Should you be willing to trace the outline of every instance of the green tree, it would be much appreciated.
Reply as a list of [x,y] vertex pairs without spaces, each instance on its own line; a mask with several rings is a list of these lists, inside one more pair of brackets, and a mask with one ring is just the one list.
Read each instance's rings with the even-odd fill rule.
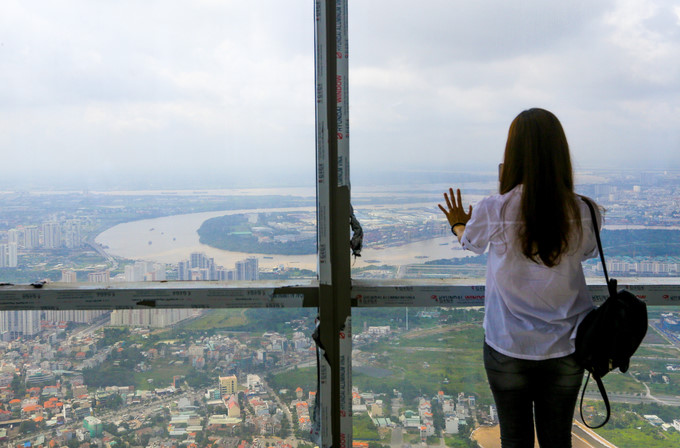
[[65,398],[67,401],[73,399],[73,390],[72,385],[69,381],[67,384],[66,382],[66,389]]
[[121,396],[117,394],[114,394],[101,401],[100,407],[103,409],[117,410],[124,404],[123,400]]
[[433,416],[433,424],[435,432],[436,437],[440,437],[442,432],[445,427],[445,418],[442,407],[441,403],[437,399],[431,401],[431,409]]
[[26,389],[25,385],[20,376],[15,374],[12,380],[11,387],[14,393],[15,398],[16,397],[23,397],[26,393]]
[[192,368],[187,374],[185,380],[187,384],[194,389],[198,388],[205,387],[215,382],[215,378],[206,372],[202,371]]
[[278,436],[284,439],[290,436],[291,432],[290,423],[285,413],[284,416],[281,422],[281,428]]
[[358,439],[369,440],[379,440],[379,436],[377,428],[371,419],[367,414],[361,414],[353,416],[352,423],[353,428],[354,438]]
[[151,434],[142,434],[140,438],[140,442],[141,446],[145,446],[145,447],[149,445],[149,442],[151,438]]
[[19,427],[19,432],[22,434],[26,434],[34,432],[37,428],[37,426],[36,422],[30,419],[28,420],[23,420]]

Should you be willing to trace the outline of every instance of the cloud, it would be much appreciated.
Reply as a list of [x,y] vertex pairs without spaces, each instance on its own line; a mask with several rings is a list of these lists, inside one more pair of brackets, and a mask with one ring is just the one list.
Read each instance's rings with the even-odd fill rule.
[[[114,178],[125,173],[155,171],[176,178],[186,175],[223,182],[238,176],[267,180],[288,173],[306,179],[314,176],[314,81],[313,10],[310,1],[196,1],[189,7],[181,1],[118,2],[5,0],[0,6],[0,148],[7,166],[19,166],[28,159],[37,160],[51,172],[74,173],[92,169]],[[498,162],[510,120],[525,107],[540,106],[553,110],[564,123],[578,167],[612,164],[680,169],[680,112],[680,8],[671,0],[613,0],[564,2],[429,0],[425,2],[375,0],[350,3],[350,113],[352,164],[359,169],[466,167],[483,168]]]
[[[366,17],[354,22],[351,38],[351,78],[353,147],[362,155],[353,161],[367,166],[404,161],[424,167],[444,164],[450,166],[494,164],[501,155],[506,131],[511,119],[526,107],[539,106],[551,109],[563,120],[578,166],[607,166],[612,163],[624,166],[669,167],[680,168],[679,145],[678,126],[680,39],[671,1],[530,2],[430,2],[418,4],[374,2],[361,3]],[[422,131],[419,139],[405,129]],[[391,156],[386,163],[381,155],[388,150]],[[641,157],[640,147],[645,147],[646,157]]]

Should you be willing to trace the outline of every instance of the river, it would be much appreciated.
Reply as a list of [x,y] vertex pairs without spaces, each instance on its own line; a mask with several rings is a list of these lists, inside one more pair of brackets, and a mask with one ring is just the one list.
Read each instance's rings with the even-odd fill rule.
[[[192,252],[202,252],[215,259],[215,263],[229,269],[238,261],[251,256],[257,257],[261,268],[271,268],[281,266],[316,270],[317,266],[316,255],[280,255],[254,254],[222,250],[200,243],[197,231],[205,220],[215,217],[231,214],[289,211],[315,211],[313,207],[294,207],[290,208],[233,210],[197,213],[134,221],[117,225],[101,233],[95,238],[95,242],[102,245],[109,254],[123,258],[173,264],[188,259]],[[362,252],[362,256],[353,261],[353,266],[358,268],[374,264],[403,265],[424,262],[430,260],[468,256],[472,254],[463,251],[451,235],[392,247],[384,247],[380,249],[366,247]]]

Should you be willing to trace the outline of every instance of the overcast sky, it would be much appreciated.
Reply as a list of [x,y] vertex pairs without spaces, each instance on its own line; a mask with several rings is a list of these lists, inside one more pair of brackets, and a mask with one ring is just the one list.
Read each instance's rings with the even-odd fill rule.
[[[157,186],[215,186],[315,184],[313,0],[73,1],[3,0],[0,4],[0,188],[28,183],[123,185],[131,175]],[[493,171],[501,158],[508,126],[520,110],[535,106],[550,109],[561,119],[569,139],[576,168],[680,169],[680,2],[668,0],[563,1],[349,0],[351,169],[360,179],[384,171]]]

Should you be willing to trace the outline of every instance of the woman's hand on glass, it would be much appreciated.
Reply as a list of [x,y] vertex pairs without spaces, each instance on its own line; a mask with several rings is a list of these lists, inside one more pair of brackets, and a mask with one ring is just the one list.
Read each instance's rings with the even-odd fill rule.
[[446,203],[446,208],[440,204],[438,204],[439,207],[446,216],[449,223],[452,227],[453,232],[453,227],[460,224],[465,225],[470,219],[472,211],[472,206],[470,205],[467,214],[463,207],[460,189],[456,189],[456,196],[454,196],[453,188],[450,188],[448,194],[445,191],[444,196]]

